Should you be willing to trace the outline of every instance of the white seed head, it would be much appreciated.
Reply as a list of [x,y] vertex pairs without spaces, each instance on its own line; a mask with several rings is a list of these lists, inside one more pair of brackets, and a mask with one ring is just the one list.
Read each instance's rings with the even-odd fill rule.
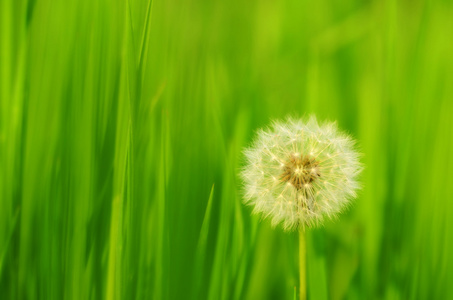
[[339,213],[349,204],[351,199],[356,197],[356,192],[359,187],[357,177],[362,168],[352,139],[346,134],[339,132],[335,123],[327,123],[319,125],[316,119],[313,115],[306,123],[302,120],[289,119],[285,122],[275,121],[268,130],[259,130],[251,147],[245,150],[246,164],[241,172],[241,176],[244,182],[244,197],[245,203],[254,207],[254,212],[270,218],[273,225],[282,224],[285,230],[293,230],[322,224],[325,217],[332,217]]

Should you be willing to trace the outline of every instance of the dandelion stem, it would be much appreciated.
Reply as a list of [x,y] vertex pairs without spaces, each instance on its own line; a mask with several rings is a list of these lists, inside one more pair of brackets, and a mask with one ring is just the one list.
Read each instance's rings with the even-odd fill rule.
[[306,300],[306,240],[305,233],[304,229],[299,229],[299,261],[300,283],[300,300]]

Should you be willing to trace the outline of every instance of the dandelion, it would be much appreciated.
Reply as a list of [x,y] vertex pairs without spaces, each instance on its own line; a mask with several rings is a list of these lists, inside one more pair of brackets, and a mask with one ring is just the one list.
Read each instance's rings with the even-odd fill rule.
[[252,146],[245,151],[247,162],[241,174],[244,181],[245,202],[254,207],[254,211],[272,219],[272,225],[282,223],[285,230],[292,230],[320,225],[326,217],[331,218],[335,216],[345,208],[356,195],[358,187],[357,176],[361,169],[357,153],[354,148],[354,142],[348,135],[339,132],[335,123],[319,124],[313,115],[306,123],[300,120],[290,119],[286,122],[274,122],[269,130],[260,130]]
[[305,278],[305,242],[304,231],[306,227],[314,227],[322,224],[325,219],[334,217],[350,204],[351,199],[356,198],[356,192],[359,187],[357,177],[361,169],[358,153],[355,151],[354,142],[349,136],[339,131],[335,123],[319,124],[313,115],[305,122],[301,120],[289,119],[285,122],[275,121],[268,130],[260,130],[252,146],[245,150],[246,164],[241,173],[244,184],[245,203],[254,207],[254,212],[272,220],[272,225],[282,224],[285,230],[300,230],[300,240],[301,300]]

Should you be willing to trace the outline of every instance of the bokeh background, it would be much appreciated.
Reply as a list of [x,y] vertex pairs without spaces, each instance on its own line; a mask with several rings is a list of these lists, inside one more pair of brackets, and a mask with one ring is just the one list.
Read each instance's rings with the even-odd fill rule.
[[294,299],[298,284],[297,233],[286,233],[254,215],[241,202],[241,184],[237,175],[243,161],[242,149],[250,143],[256,130],[279,118],[316,114],[319,119],[334,121],[358,140],[365,167],[362,178],[363,188],[354,205],[338,219],[308,232],[308,299],[452,299],[453,295],[453,25],[453,1],[263,0],[239,1],[163,0],[0,0],[0,299]]

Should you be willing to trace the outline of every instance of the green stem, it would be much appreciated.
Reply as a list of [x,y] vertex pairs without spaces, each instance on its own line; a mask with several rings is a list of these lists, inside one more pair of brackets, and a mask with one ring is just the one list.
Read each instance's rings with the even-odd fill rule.
[[307,296],[306,295],[306,240],[305,233],[304,229],[300,229],[299,232],[299,261],[300,283],[300,300],[306,300]]

